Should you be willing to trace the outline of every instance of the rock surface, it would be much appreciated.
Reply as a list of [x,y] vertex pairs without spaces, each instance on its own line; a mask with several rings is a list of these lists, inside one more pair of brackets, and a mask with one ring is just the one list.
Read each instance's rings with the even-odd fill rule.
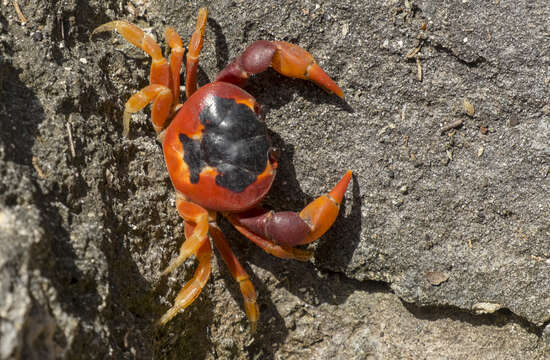
[[238,288],[220,258],[213,259],[213,276],[197,301],[162,329],[153,326],[197,266],[192,259],[166,279],[159,275],[181,245],[184,227],[175,210],[174,195],[147,111],[134,116],[129,139],[121,137],[123,104],[133,92],[147,84],[149,59],[114,33],[89,38],[96,25],[118,18],[131,20],[162,41],[164,26],[173,25],[186,42],[193,29],[197,10],[205,2],[189,1],[18,1],[25,24],[10,0],[2,3],[0,10],[0,359],[176,358],[181,359],[398,359],[402,358],[453,359],[544,359],[550,357],[550,25],[550,4],[546,1],[348,1],[255,3],[240,1],[206,2],[210,12],[198,79],[203,85],[255,39],[291,41],[308,49],[345,91],[346,103],[306,82],[284,78],[271,71],[258,75],[247,88],[263,106],[274,143],[282,149],[279,176],[265,203],[277,209],[296,210],[329,189],[349,167],[355,174],[339,218],[331,231],[311,247],[315,250],[315,261],[305,264],[273,258],[248,242],[226,224],[221,225],[259,292],[261,320],[257,335],[250,335]]

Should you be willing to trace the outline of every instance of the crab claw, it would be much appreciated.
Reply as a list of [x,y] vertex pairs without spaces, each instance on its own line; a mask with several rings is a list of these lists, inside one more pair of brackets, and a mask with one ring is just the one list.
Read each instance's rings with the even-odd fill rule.
[[342,178],[329,193],[316,199],[305,207],[299,214],[302,219],[311,226],[311,231],[306,238],[301,244],[306,244],[314,241],[324,234],[332,225],[338,216],[339,208],[344,196],[346,190],[352,176],[352,171],[348,170]]
[[352,172],[348,171],[331,191],[327,194],[316,199],[305,207],[300,213],[292,212],[277,212],[269,211],[257,216],[249,217],[239,217],[237,229],[246,236],[247,234],[238,227],[242,226],[261,238],[269,241],[278,246],[285,247],[289,247],[311,243],[320,237],[332,226],[338,215],[340,205],[352,176]]
[[344,97],[343,91],[321,68],[310,53],[298,46],[287,42],[258,40],[252,44],[238,57],[218,74],[215,81],[221,81],[233,83],[241,87],[245,85],[249,77],[264,71],[270,66],[275,70],[281,74],[288,77],[309,80],[313,82],[327,91],[335,94],[341,98]]
[[272,60],[272,67],[278,72],[285,76],[307,80],[310,80],[327,91],[335,94],[341,98],[344,97],[343,91],[321,68],[310,53],[304,49],[296,45],[287,42],[275,41],[274,43],[277,48]]

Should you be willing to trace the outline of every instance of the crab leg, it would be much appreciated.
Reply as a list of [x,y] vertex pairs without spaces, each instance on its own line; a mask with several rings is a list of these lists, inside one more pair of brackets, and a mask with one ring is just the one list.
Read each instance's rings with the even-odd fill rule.
[[144,33],[140,28],[135,25],[122,20],[115,20],[99,26],[92,33],[92,35],[101,32],[112,31],[116,29],[125,39],[138,48],[146,52],[152,58],[152,62],[150,72],[150,84],[160,84],[169,87],[170,76],[169,73],[169,66],[166,60],[162,55],[160,47],[152,37]]
[[254,287],[248,275],[234,254],[220,229],[215,225],[210,227],[210,234],[217,248],[221,254],[233,277],[239,284],[244,301],[244,307],[250,324],[251,332],[254,333],[256,329],[256,325],[259,317],[259,308],[256,301],[257,297]]
[[185,50],[183,47],[182,39],[172,27],[167,27],[165,30],[165,38],[168,44],[171,49],[170,56],[170,80],[171,88],[173,96],[173,104],[175,105],[179,102],[180,90],[180,74],[183,57]]
[[190,222],[194,224],[193,231],[188,235],[186,231],[186,239],[181,247],[179,256],[171,262],[169,266],[162,272],[162,276],[171,272],[185,261],[190,255],[194,254],[201,245],[205,237],[207,237],[209,227],[208,222],[208,212],[200,206],[191,202],[186,201],[178,196],[176,199],[176,203],[177,209],[180,215],[186,222]]
[[152,84],[145,87],[131,96],[125,105],[125,109],[123,117],[123,136],[127,137],[129,133],[131,114],[136,113],[152,102],[152,107],[151,116],[154,128],[157,133],[163,130],[171,108],[173,97],[171,90],[165,86],[156,84]]
[[128,137],[131,114],[141,110],[150,103],[153,102],[152,119],[155,131],[159,133],[164,127],[169,114],[177,103],[179,99],[179,75],[184,51],[181,39],[172,27],[167,28],[165,35],[171,50],[170,65],[162,55],[160,47],[153,38],[146,34],[136,25],[120,20],[116,20],[97,27],[92,34],[108,31],[116,30],[127,40],[135,46],[146,52],[152,59],[150,74],[150,85],[135,93],[126,103],[123,121],[123,135]]
[[327,194],[316,199],[306,206],[300,213],[290,212],[266,212],[258,216],[247,216],[244,214],[237,214],[232,222],[237,224],[240,228],[236,226],[239,231],[254,241],[252,237],[248,234],[242,231],[243,227],[247,228],[247,232],[254,234],[265,241],[270,241],[274,244],[281,247],[288,247],[307,244],[313,242],[321,236],[332,226],[338,215],[340,205],[352,175],[352,171],[347,171],[346,173],[333,189]]
[[199,11],[195,30],[192,35],[188,47],[188,51],[186,59],[186,95],[188,99],[197,89],[197,83],[196,78],[198,67],[200,51],[201,51],[203,44],[204,32],[206,24],[208,12],[206,8],[201,8]]
[[343,92],[338,86],[321,68],[316,62],[312,55],[304,49],[296,45],[287,42],[259,40],[250,45],[244,52],[218,74],[215,81],[221,81],[233,83],[241,87],[245,85],[248,78],[252,75],[265,71],[270,66],[278,72],[287,77],[310,80],[327,91],[335,94],[341,98],[344,98]]
[[[195,254],[199,262],[199,264],[191,280],[188,281],[178,294],[174,302],[174,305],[159,319],[158,323],[162,325],[166,324],[169,321],[182,309],[190,305],[199,295],[210,277],[211,271],[211,262],[212,250],[208,236],[204,236],[201,241],[200,245]],[[195,225],[187,222],[185,224],[185,233],[187,238],[191,237],[195,230]]]

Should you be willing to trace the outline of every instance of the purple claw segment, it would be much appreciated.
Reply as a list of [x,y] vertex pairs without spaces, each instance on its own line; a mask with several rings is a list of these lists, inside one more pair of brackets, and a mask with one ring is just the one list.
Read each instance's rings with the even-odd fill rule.
[[261,215],[253,217],[239,219],[239,223],[258,235],[267,238],[277,245],[288,246],[294,246],[303,242],[311,231],[310,227],[296,212],[276,212],[270,211]]
[[218,74],[215,81],[220,81],[232,83],[241,87],[245,85],[249,76],[265,71],[271,66],[272,59],[277,49],[276,45],[269,41],[259,40],[249,46],[244,52]]

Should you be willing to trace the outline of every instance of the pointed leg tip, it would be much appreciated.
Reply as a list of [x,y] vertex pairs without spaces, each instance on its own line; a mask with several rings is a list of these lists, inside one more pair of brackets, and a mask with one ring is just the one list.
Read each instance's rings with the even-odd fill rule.
[[[250,327],[250,330],[251,334],[255,334],[257,329],[257,325],[259,316],[259,307],[257,303],[255,298],[251,300],[245,297],[245,301],[244,308],[245,306],[245,311],[247,315]],[[252,286],[251,282],[249,286]],[[244,297],[244,292],[243,295]]]
[[179,310],[178,308],[172,307],[159,319],[155,322],[155,325],[159,327],[165,325],[178,314]]
[[208,15],[208,9],[205,7],[201,7],[203,8],[200,8],[198,13],[197,20],[196,29],[202,32],[204,31],[204,27],[205,27]]
[[[196,251],[195,249],[189,250],[185,249],[188,251],[182,251],[178,256],[178,257],[171,261],[171,262],[166,269],[162,271],[161,276],[162,276],[166,275],[170,273],[182,264],[188,258]],[[199,242],[199,247],[201,244],[201,242]]]
[[110,26],[111,23],[105,23],[107,24],[103,24],[97,27],[92,31],[91,36],[93,36],[97,34],[97,33],[111,31],[112,29]]
[[251,335],[255,335],[257,330],[257,322],[250,322],[250,331]]
[[181,264],[179,261],[179,259],[176,259],[167,266],[161,273],[161,277],[163,277],[171,273],[176,268]]
[[330,90],[336,95],[343,100],[345,99],[345,96],[343,90],[338,86],[334,83],[335,86],[331,89]]
[[101,25],[95,28],[92,32],[92,36],[98,33],[103,32],[109,32],[114,31],[114,30],[119,28],[120,25],[128,25],[129,23],[123,20],[115,20],[108,22]]

